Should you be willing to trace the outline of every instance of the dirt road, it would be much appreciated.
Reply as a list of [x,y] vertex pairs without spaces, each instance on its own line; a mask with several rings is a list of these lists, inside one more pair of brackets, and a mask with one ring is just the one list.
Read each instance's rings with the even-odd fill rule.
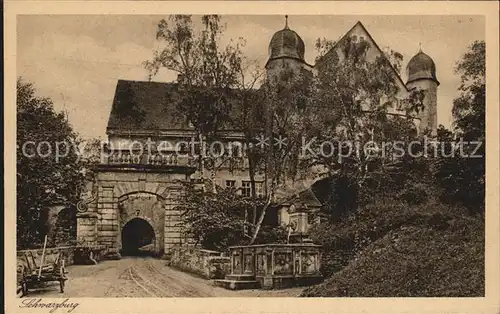
[[269,291],[261,290],[250,290],[232,291],[214,286],[212,280],[207,280],[167,267],[165,261],[148,257],[125,257],[120,260],[108,261],[103,261],[97,265],[75,265],[67,267],[69,279],[66,284],[65,292],[60,294],[58,284],[52,284],[42,289],[29,292],[28,297],[36,296],[43,297],[249,297],[253,296],[272,297],[285,297],[298,296],[302,289],[296,288]]

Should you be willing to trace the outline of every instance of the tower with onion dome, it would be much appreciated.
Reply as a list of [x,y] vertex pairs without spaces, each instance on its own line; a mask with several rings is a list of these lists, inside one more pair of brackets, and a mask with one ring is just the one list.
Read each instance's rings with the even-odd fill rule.
[[429,129],[434,135],[437,129],[437,89],[440,84],[436,76],[436,67],[434,62],[431,57],[426,54],[420,49],[419,51],[409,62],[406,69],[408,79],[406,85],[409,90],[417,89],[418,90],[425,90],[424,107],[419,113],[420,122],[419,125],[419,131],[422,132]]
[[288,23],[288,16],[285,16],[285,25],[283,29],[276,32],[272,37],[269,46],[269,57],[265,66],[268,80],[271,82],[277,79],[279,75],[286,71],[292,70],[295,73],[300,73],[303,69],[310,70],[312,65],[307,64],[304,59],[305,47],[304,41],[302,39],[297,33],[289,28]]

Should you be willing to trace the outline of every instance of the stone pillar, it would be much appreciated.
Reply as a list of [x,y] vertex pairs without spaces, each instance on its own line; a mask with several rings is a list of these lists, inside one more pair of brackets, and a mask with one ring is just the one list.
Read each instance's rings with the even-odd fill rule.
[[294,222],[296,226],[294,230],[295,235],[296,234],[306,234],[308,230],[307,229],[308,222],[307,213],[303,212],[295,212],[290,215],[290,220]]
[[171,192],[168,198],[165,199],[164,208],[165,212],[164,233],[164,252],[167,256],[175,245],[176,246],[182,245],[181,231],[180,220],[180,214],[179,210],[174,209],[178,204],[176,200],[177,195],[174,194],[174,192]]
[[265,257],[266,263],[265,274],[261,282],[261,288],[264,289],[272,289],[274,284],[273,276],[274,274],[274,251],[271,247],[266,247],[265,250],[266,254]]
[[245,248],[243,249],[242,250],[242,257],[243,273],[255,275],[255,252],[254,248]]
[[291,242],[312,242],[308,237],[308,228],[309,224],[308,219],[308,213],[305,208],[295,208],[295,206],[293,211],[290,215],[290,222],[293,227],[293,231],[291,234]]
[[98,213],[101,215],[98,223],[97,222],[98,238],[99,245],[107,246],[109,256],[112,258],[120,258],[119,248],[120,236],[119,224],[118,201],[114,193],[114,186],[100,186],[98,192],[99,193],[98,200]]
[[93,189],[95,183],[88,182],[86,187],[87,193],[83,193],[80,200],[77,205],[77,245],[82,246],[94,246],[98,244],[97,231],[97,222],[99,217],[97,213],[97,202],[96,202],[98,195],[97,191]]
[[82,246],[95,246],[97,243],[97,223],[98,215],[94,212],[87,212],[83,213],[77,213],[77,245]]

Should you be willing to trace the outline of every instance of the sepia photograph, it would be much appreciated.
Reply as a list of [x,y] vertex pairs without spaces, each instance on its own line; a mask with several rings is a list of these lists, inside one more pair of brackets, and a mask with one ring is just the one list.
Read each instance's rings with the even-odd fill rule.
[[[15,221],[8,222],[16,252],[15,279],[8,288],[15,291],[19,310],[76,313],[82,298],[348,298],[486,298],[487,210],[498,211],[498,204],[486,202],[486,125],[486,73],[487,21],[485,15],[443,14],[389,15],[280,13],[276,14],[151,14],[28,14],[15,16],[15,126],[16,164],[15,191]],[[498,230],[494,230],[495,243],[489,242],[497,250]],[[488,180],[499,180],[495,169]],[[496,115],[487,123],[499,124]]]

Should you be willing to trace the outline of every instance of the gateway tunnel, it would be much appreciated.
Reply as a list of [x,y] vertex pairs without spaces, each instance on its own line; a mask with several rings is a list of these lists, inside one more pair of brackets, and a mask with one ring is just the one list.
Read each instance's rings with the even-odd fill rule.
[[155,243],[156,239],[154,230],[150,223],[143,219],[139,218],[134,218],[125,224],[122,231],[122,255],[131,255],[138,256],[155,255]]

